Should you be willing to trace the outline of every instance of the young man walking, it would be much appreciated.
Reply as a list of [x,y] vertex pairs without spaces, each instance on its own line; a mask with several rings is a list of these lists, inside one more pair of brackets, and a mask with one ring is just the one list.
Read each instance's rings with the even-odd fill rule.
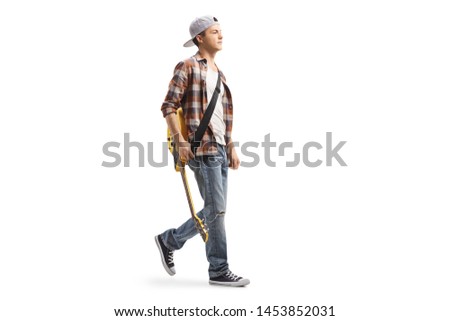
[[[209,238],[205,245],[207,258],[209,263],[209,283],[213,285],[242,286],[248,285],[250,281],[234,274],[229,269],[227,257],[227,245],[224,221],[226,211],[228,167],[238,169],[240,162],[232,142],[231,133],[232,133],[233,109],[231,94],[223,74],[218,68],[214,61],[216,53],[222,49],[222,34],[218,20],[211,16],[202,16],[194,20],[189,27],[191,39],[184,44],[185,47],[198,46],[198,52],[192,57],[177,64],[164,102],[161,108],[178,150],[180,160],[188,165],[193,171],[202,197],[204,201],[204,208],[196,214],[205,222],[208,228]],[[173,258],[174,251],[182,248],[186,241],[199,233],[192,218],[177,228],[169,229],[155,237],[164,268],[171,275],[175,275],[175,268]],[[196,149],[191,149],[195,134],[216,89],[220,90],[209,124]],[[176,113],[178,107],[182,107],[188,134],[188,142],[181,135]]]

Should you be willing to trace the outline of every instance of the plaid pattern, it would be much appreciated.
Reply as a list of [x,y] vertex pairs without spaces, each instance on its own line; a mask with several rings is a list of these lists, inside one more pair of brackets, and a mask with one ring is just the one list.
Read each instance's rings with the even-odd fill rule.
[[[195,133],[206,110],[208,105],[206,84],[207,64],[207,60],[200,57],[198,53],[196,55],[177,64],[174,70],[174,74],[170,82],[167,94],[161,108],[164,117],[175,112],[179,107],[183,108],[184,117],[188,133],[188,139],[191,142]],[[225,141],[228,145],[231,141],[233,110],[231,92],[226,84],[226,80],[222,72],[219,70],[224,89],[222,102],[223,108],[224,120],[226,128],[225,133]],[[211,128],[211,123],[203,136],[201,144],[196,153],[197,156],[214,155],[217,153],[217,144]]]

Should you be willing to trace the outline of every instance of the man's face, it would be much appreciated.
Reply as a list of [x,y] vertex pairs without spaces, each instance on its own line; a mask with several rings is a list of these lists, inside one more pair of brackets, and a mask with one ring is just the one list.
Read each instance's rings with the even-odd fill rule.
[[204,48],[208,50],[217,51],[221,50],[222,48],[222,38],[223,40],[221,29],[219,24],[216,24],[212,26],[205,30],[205,34],[204,36],[200,36],[201,38],[200,42],[203,47]]

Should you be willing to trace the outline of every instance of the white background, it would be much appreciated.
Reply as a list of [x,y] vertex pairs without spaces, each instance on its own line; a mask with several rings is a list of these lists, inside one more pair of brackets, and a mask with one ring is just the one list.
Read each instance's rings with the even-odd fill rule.
[[[0,129],[1,133],[0,320],[115,320],[113,308],[193,307],[245,308],[256,311],[258,305],[333,305],[337,320],[449,320],[448,197],[449,183],[448,119],[450,74],[449,11],[444,1],[171,1],[3,1],[0,7]],[[112,161],[101,152],[104,143],[115,140],[123,145],[124,133],[129,133],[133,141],[156,143],[155,158],[160,159],[166,128],[160,109],[175,63],[196,53],[181,46],[189,38],[188,27],[195,15],[214,14],[220,20],[224,36],[224,50],[217,55],[217,64],[224,71],[233,94],[235,107],[234,140],[261,142],[268,132],[275,142],[292,141],[295,148],[284,157],[273,157],[278,166],[272,169],[261,162],[259,166],[230,172],[227,223],[230,269],[252,280],[247,288],[225,288],[208,286],[207,264],[201,239],[197,237],[174,255],[178,274],[172,278],[163,271],[153,236],[184,221],[189,216],[180,177],[170,168],[139,167],[135,153],[130,167],[104,168],[102,161]],[[308,141],[316,141],[325,146],[325,132],[332,132],[334,142],[347,141],[339,153],[349,166],[308,168],[303,164],[289,169],[283,164]],[[324,159],[323,150],[310,156]],[[196,193],[197,208],[202,206]]]

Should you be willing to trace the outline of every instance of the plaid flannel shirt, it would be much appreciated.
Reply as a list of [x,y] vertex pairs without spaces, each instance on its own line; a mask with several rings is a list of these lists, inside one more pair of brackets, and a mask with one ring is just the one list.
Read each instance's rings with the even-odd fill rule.
[[[167,94],[161,108],[164,117],[175,112],[180,107],[182,107],[188,134],[188,139],[191,143],[195,133],[206,110],[208,105],[206,80],[207,70],[207,60],[200,57],[198,53],[196,55],[177,64],[174,70],[174,74],[170,82]],[[231,142],[231,138],[233,114],[233,109],[231,93],[227,85],[223,73],[219,70],[224,89],[223,97],[222,101],[224,120],[226,128],[225,133],[225,141],[227,145]],[[210,123],[202,139],[200,146],[197,150],[196,156],[213,155],[217,153],[217,143],[213,134]]]

